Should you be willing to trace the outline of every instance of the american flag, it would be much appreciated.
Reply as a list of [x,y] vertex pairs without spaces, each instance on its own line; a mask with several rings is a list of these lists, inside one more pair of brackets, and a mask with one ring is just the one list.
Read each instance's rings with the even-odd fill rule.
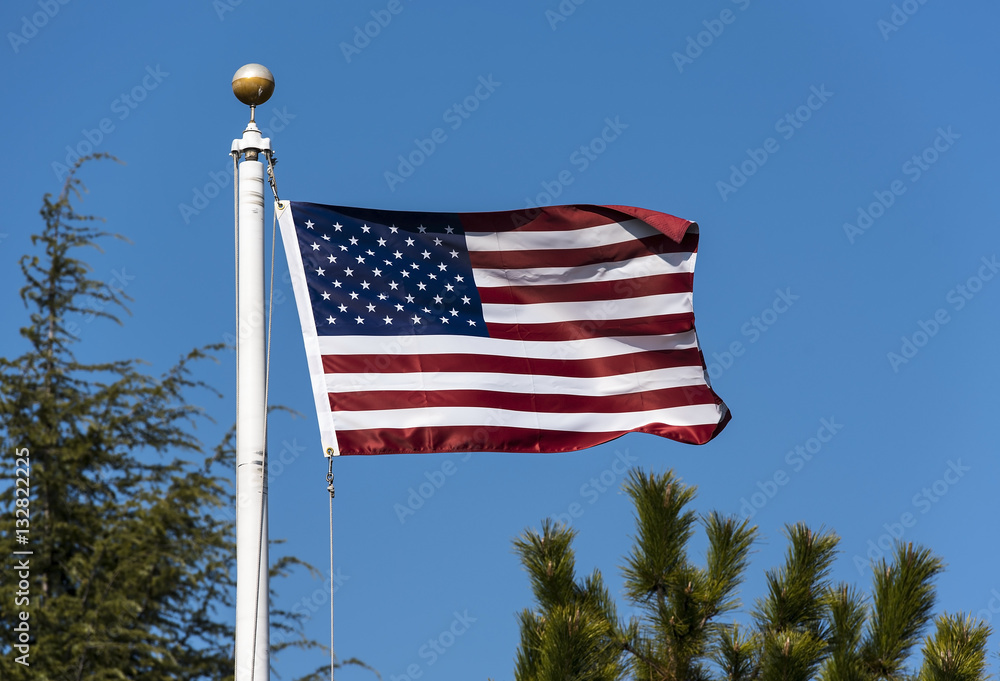
[[556,452],[577,450],[606,442],[629,432],[645,432],[692,444],[704,444],[720,432],[730,418],[728,408],[712,390],[694,327],[692,288],[698,238],[697,224],[665,214],[631,207],[576,205],[487,213],[437,213],[386,211],[285,201],[279,205],[279,220],[302,328],[324,447],[333,455],[476,451]]

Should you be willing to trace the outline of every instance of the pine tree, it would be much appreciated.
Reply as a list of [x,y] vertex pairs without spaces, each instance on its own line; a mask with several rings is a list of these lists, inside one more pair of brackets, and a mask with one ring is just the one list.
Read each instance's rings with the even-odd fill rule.
[[[85,190],[75,172],[84,161],[109,156],[97,153],[75,164],[58,196],[45,195],[41,211],[45,228],[31,240],[42,253],[21,257],[20,265],[27,282],[20,295],[30,313],[30,324],[20,330],[29,347],[19,358],[0,358],[0,446],[9,464],[0,469],[0,541],[9,556],[20,549],[21,572],[5,570],[0,605],[0,678],[62,681],[140,679],[144,681],[232,678],[233,508],[232,476],[234,457],[231,435],[208,452],[190,430],[207,415],[187,400],[192,391],[209,390],[192,372],[219,347],[211,346],[187,352],[162,376],[149,376],[137,357],[84,363],[77,358],[79,320],[119,322],[130,298],[117,284],[95,279],[79,251],[121,236],[101,230],[95,217],[78,213],[73,204]],[[277,610],[274,625],[292,647],[318,647],[302,634],[301,616]],[[282,574],[297,561],[285,557],[271,571]],[[15,458],[26,459],[23,473],[16,472]],[[25,599],[15,599],[14,589],[24,586]],[[30,484],[30,496],[23,492],[25,476]]]
[[[620,623],[598,570],[580,585],[573,576],[572,529],[545,522],[541,535],[529,530],[513,544],[531,578],[537,608],[520,613],[521,637],[515,676],[519,681],[579,681],[585,679],[663,681],[805,681],[812,678],[824,681],[984,681],[989,626],[960,616],[940,615],[935,621],[936,631],[924,640],[920,670],[907,669],[907,661],[933,616],[935,597],[933,582],[944,566],[925,548],[898,544],[891,559],[875,563],[871,597],[846,584],[831,584],[829,578],[839,541],[835,533],[796,524],[785,527],[788,548],[783,565],[766,573],[766,594],[757,600],[745,626],[720,621],[720,617],[741,607],[737,595],[757,530],[746,523],[713,512],[699,518],[709,541],[705,567],[690,563],[686,550],[699,519],[688,507],[696,493],[668,472],[659,476],[632,470],[624,486],[635,507],[636,533],[622,569],[626,599],[643,614],[625,624]],[[566,609],[572,614],[574,638],[566,636]],[[591,675],[599,665],[602,675]]]

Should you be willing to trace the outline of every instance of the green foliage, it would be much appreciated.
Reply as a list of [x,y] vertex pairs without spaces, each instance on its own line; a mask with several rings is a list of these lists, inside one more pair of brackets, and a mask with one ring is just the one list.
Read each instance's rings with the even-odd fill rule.
[[515,678],[519,681],[557,681],[561,679],[577,679],[581,681],[609,681],[620,678],[624,670],[622,659],[623,649],[614,604],[597,571],[581,583],[576,582],[573,553],[570,547],[574,532],[545,521],[540,534],[529,530],[515,541],[515,546],[530,577],[533,591],[540,606],[539,612],[524,610],[519,615],[521,626],[521,644],[516,661]]
[[699,518],[688,507],[696,493],[669,472],[659,475],[632,470],[623,486],[635,507],[636,533],[622,569],[625,597],[641,614],[624,624],[619,621],[598,571],[582,584],[575,582],[571,529],[544,522],[541,534],[529,530],[513,544],[530,576],[537,608],[520,612],[521,637],[515,676],[520,681],[603,679],[650,681],[809,681],[871,681],[893,679],[923,681],[985,681],[988,628],[984,623],[943,615],[936,620],[936,633],[924,641],[922,666],[917,675],[906,668],[907,659],[933,615],[934,583],[943,563],[926,549],[899,544],[891,560],[875,564],[870,606],[865,595],[847,584],[832,585],[829,578],[840,539],[831,531],[814,531],[801,523],[785,527],[788,546],[783,565],[766,572],[766,593],[754,603],[748,627],[720,621],[720,617],[739,608],[738,589],[743,580],[757,530],[746,522],[712,512],[699,519],[709,541],[704,568],[688,559],[687,547]]
[[[30,460],[30,525],[27,545],[15,545],[15,515],[7,510],[0,517],[0,544],[8,551],[30,549],[30,604],[15,604],[7,578],[0,604],[0,679],[190,680],[232,678],[233,525],[232,520],[234,455],[231,436],[208,452],[191,431],[206,415],[186,400],[190,391],[207,389],[194,372],[218,347],[211,346],[186,353],[160,377],[145,373],[140,359],[130,358],[87,363],[76,358],[80,319],[118,321],[129,299],[123,290],[93,277],[79,250],[119,236],[99,229],[95,217],[78,213],[72,205],[85,189],[75,174],[82,162],[108,155],[96,154],[75,164],[59,196],[45,195],[41,212],[45,228],[31,240],[41,253],[22,257],[19,264],[28,284],[20,291],[31,322],[20,331],[29,346],[19,358],[0,358],[0,445],[10,464],[0,469],[2,508],[15,508],[14,455],[25,449]],[[28,666],[17,663],[15,628],[27,611],[30,634]],[[277,610],[276,628],[301,633],[301,619]],[[317,645],[301,636],[291,643],[300,647]],[[287,559],[274,567],[279,574],[291,565]]]

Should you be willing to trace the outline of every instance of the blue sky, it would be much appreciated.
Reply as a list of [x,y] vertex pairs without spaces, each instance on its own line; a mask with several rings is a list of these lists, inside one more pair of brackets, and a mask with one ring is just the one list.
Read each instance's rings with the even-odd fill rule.
[[[0,9],[7,168],[0,192],[7,213],[0,231],[0,353],[22,352],[19,257],[29,250],[42,194],[57,191],[66,156],[91,150],[113,153],[128,164],[91,164],[81,175],[91,191],[81,206],[133,241],[90,255],[96,277],[119,282],[135,300],[124,327],[81,319],[82,358],[141,357],[161,372],[189,348],[233,338],[231,141],[241,135],[248,113],[229,90],[232,73],[245,62],[262,62],[274,72],[278,88],[257,114],[278,154],[277,181],[283,199],[400,210],[486,211],[546,203],[626,203],[699,221],[702,233],[694,292],[698,330],[716,388],[735,416],[720,438],[699,448],[636,433],[592,450],[558,455],[473,454],[345,458],[335,461],[336,630],[338,654],[363,658],[389,679],[510,679],[518,636],[514,612],[531,604],[527,579],[511,549],[510,538],[547,517],[562,517],[577,529],[578,572],[599,568],[616,594],[633,524],[630,506],[619,490],[624,465],[673,471],[698,488],[697,510],[751,515],[761,534],[742,594],[747,607],[762,593],[764,572],[783,558],[783,524],[797,522],[833,529],[843,538],[833,578],[868,586],[867,556],[894,535],[932,548],[949,566],[938,582],[939,611],[965,611],[1000,623],[1000,584],[994,528],[999,509],[996,422],[998,299],[996,172],[998,157],[996,4],[926,0],[770,4],[754,0],[670,3],[558,0],[488,4],[375,0],[270,4],[248,0],[124,4],[13,0]],[[305,416],[271,421],[271,530],[288,552],[327,570],[326,474],[291,289],[278,245],[270,399]],[[198,432],[210,446],[235,419],[235,356],[225,352],[202,375],[225,396],[193,395],[218,422]],[[278,585],[285,607],[314,603],[307,633],[323,641],[330,633],[323,581],[302,575]],[[385,175],[439,128],[434,151],[401,182]],[[284,678],[322,663],[318,656],[286,653],[276,661]],[[611,121],[620,134],[591,158],[580,155]],[[991,640],[990,670],[998,673],[996,637]],[[362,670],[346,670],[344,680],[373,678]],[[705,545],[699,536],[692,548],[699,562]]]

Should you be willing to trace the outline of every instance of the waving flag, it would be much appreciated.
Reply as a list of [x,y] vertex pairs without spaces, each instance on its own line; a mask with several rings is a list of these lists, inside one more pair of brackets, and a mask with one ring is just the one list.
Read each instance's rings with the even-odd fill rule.
[[564,206],[490,213],[417,213],[282,202],[277,210],[300,318],[324,447],[334,455],[474,451],[557,452],[583,449],[636,430],[699,445],[712,439],[729,421],[729,410],[711,388],[694,327],[692,284],[699,232],[695,223],[658,212],[622,206]]

